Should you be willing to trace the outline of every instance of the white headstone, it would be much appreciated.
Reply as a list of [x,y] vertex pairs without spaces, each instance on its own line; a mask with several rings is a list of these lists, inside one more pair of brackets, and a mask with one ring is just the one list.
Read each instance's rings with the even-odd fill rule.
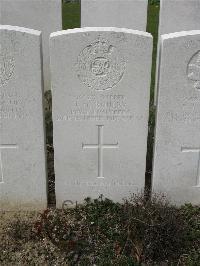
[[[200,28],[200,0],[160,0],[160,9],[159,32],[159,37],[163,34],[167,34],[182,31],[195,30],[199,30]],[[156,75],[155,98],[155,104],[157,100],[157,87],[158,77],[159,61],[159,57],[160,41],[158,41],[157,54],[157,68]]]
[[161,58],[159,82],[158,107],[157,113],[153,175],[153,190],[164,192],[177,204],[182,204],[186,202],[190,202],[196,204],[200,204],[200,31],[190,31],[164,35],[161,38]]
[[128,28],[136,30],[146,31],[147,18],[147,14],[148,0],[81,0],[81,27],[115,27]]
[[116,201],[128,196],[132,193],[143,190],[145,179],[146,146],[147,142],[149,96],[152,46],[152,37],[148,33],[124,29],[110,28],[85,28],[58,32],[51,35],[50,42],[52,81],[53,105],[54,138],[55,160],[56,190],[57,207],[61,207],[64,200],[81,201],[88,196],[95,198],[101,194]]
[[25,210],[46,208],[47,203],[46,186],[46,178],[44,132],[43,110],[42,99],[42,76],[41,53],[41,32],[18,27],[6,26],[0,26],[0,210],[4,209],[8,210],[19,209]]
[[61,8],[62,0],[0,0],[0,24],[10,25],[24,27],[42,31],[43,60],[44,85],[44,91],[50,90],[51,87],[50,82],[49,55],[49,41],[50,33],[62,29],[62,13]]

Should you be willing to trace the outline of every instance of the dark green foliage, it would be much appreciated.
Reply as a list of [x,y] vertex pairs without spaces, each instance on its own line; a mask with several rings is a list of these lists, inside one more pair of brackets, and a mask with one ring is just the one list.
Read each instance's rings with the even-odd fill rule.
[[148,136],[147,154],[146,163],[146,189],[150,191],[151,183],[152,163],[153,153],[154,133],[155,121],[155,117],[154,96],[155,79],[156,65],[157,46],[158,36],[159,14],[159,1],[154,0],[156,1],[150,1],[150,3],[148,7],[148,15],[147,28],[147,32],[151,33],[153,37],[153,49],[152,62],[151,83],[150,94],[149,115]]
[[52,145],[53,143],[53,130],[52,113],[52,97],[50,89],[49,91],[46,91],[44,97],[44,103],[45,115],[46,131],[46,142],[48,145]]
[[87,265],[119,265],[122,261],[128,265],[136,265],[142,263],[149,263],[176,262],[181,259],[183,254],[187,251],[188,256],[183,258],[188,260],[191,252],[197,256],[199,240],[199,227],[197,218],[200,214],[200,209],[196,207],[191,207],[191,212],[195,212],[193,216],[188,217],[185,207],[179,209],[171,205],[162,197],[154,196],[151,201],[147,201],[143,195],[134,196],[123,204],[115,203],[107,199],[103,199],[102,196],[95,200],[86,199],[84,205],[77,205],[75,209],[59,210],[48,210],[44,212],[36,225],[38,235],[42,237],[48,237],[52,242],[56,246],[65,253],[67,260],[77,263],[87,263]]
[[7,235],[14,241],[24,241],[26,242],[30,240],[34,237],[32,230],[33,223],[32,225],[29,220],[25,219],[22,220],[21,218],[16,215],[15,215],[10,224],[11,225],[6,228],[7,232]]
[[51,91],[46,91],[44,97],[45,118],[46,132],[46,139],[47,159],[47,163],[48,183],[48,202],[50,205],[55,204],[55,182],[54,163],[54,158],[53,139],[53,130],[52,111],[52,98]]
[[100,198],[93,201],[87,198],[84,205],[78,205],[75,209],[47,211],[41,215],[41,219],[37,222],[36,227],[38,234],[43,237],[47,236],[52,242],[65,252],[68,260],[83,263],[84,261],[88,261],[88,265],[92,265],[92,263],[104,260],[110,261],[116,257],[114,243],[123,242],[122,235],[123,237],[120,219],[121,219],[119,214],[121,210],[121,205],[113,203],[113,202],[107,199],[103,200]]
[[183,256],[183,260],[185,261],[185,265],[194,266],[199,266],[200,264],[200,206],[193,206],[190,204],[185,204],[187,205],[183,206],[180,210],[188,226],[185,239],[186,244],[187,246],[186,251],[187,256]]
[[178,208],[169,204],[164,197],[155,195],[150,202],[142,195],[133,195],[130,200],[126,200],[123,204],[115,203],[100,196],[97,200],[86,199],[83,205],[77,205],[72,209],[48,209],[36,216],[30,216],[29,220],[26,213],[8,220],[1,227],[1,221],[5,221],[1,213],[0,227],[0,265],[83,265],[92,266],[117,265],[121,266],[132,265],[189,265],[194,266],[200,265],[200,207],[189,205]]
[[160,3],[160,0],[149,0],[150,5],[156,5]]
[[148,132],[147,150],[146,163],[146,180],[145,180],[146,185],[146,189],[148,193],[149,194],[150,194],[151,186],[152,165],[153,152],[154,136],[155,118],[155,107],[152,105],[150,105],[149,108],[149,115]]
[[128,222],[127,221],[127,226],[129,229],[129,237],[135,247],[135,251],[137,255],[139,262],[147,262],[151,261],[155,262],[159,262],[176,259],[182,254],[184,248],[185,240],[184,242],[185,231],[188,225],[185,223],[181,214],[177,208],[169,204],[164,197],[158,196],[154,196],[151,201],[146,201],[144,197],[139,195],[140,196],[133,196],[130,201],[126,203],[126,211],[123,215]]
[[78,3],[63,3],[62,9],[63,25],[63,29],[79,28],[80,26],[80,4]]

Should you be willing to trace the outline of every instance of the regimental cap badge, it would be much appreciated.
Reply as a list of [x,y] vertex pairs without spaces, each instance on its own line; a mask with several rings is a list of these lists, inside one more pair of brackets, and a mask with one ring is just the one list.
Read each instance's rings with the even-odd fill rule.
[[14,58],[11,54],[7,53],[7,49],[2,47],[2,45],[0,45],[0,87],[4,86],[11,78],[13,75],[15,66],[15,62]]
[[199,51],[193,55],[189,62],[187,69],[187,75],[190,80],[194,81],[194,88],[196,89],[200,89],[200,51]]
[[99,39],[95,41],[91,44],[84,48],[80,53],[77,60],[77,75],[80,80],[88,87],[97,90],[105,90],[110,89],[118,83],[122,78],[124,74],[125,68],[125,61],[123,57],[119,51],[114,45],[110,44],[107,40],[99,38]]

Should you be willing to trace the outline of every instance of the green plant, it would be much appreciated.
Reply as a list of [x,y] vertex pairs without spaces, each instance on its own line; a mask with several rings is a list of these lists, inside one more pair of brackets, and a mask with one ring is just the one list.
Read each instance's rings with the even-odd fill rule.
[[[179,209],[172,205],[162,196],[154,195],[151,200],[146,200],[145,196],[141,194],[139,195],[133,195],[130,200],[126,200],[123,204],[115,203],[100,196],[98,199],[92,200],[88,197],[83,205],[77,205],[75,209],[57,210],[47,210],[42,214],[36,225],[38,235],[42,237],[46,237],[65,254],[68,260],[77,263],[83,263],[101,265],[120,265],[121,261],[126,261],[127,265],[135,265],[143,263],[161,263],[165,261],[171,262],[178,261],[182,258],[186,251],[188,255],[187,259],[189,260],[191,251],[198,245],[199,234],[195,216],[191,216],[191,212],[200,213],[199,209],[191,208],[189,220],[188,212],[185,208]],[[196,255],[198,250],[195,248]]]
[[160,0],[149,0],[149,3],[152,5],[161,3],[160,2]]
[[52,98],[51,91],[46,91],[44,97],[44,101],[45,117],[46,134],[46,141],[47,145],[52,145],[53,143],[53,130],[52,113]]
[[22,213],[18,213],[14,216],[8,213],[0,214],[0,265],[7,265],[95,265],[99,266],[110,265],[163,265],[187,265],[196,266],[200,264],[200,207],[188,204],[180,208],[173,206],[161,195],[154,195],[149,202],[143,194],[138,195],[134,195],[123,203],[115,203],[101,195],[98,199],[93,200],[89,198],[85,199],[84,204],[77,204],[75,208],[65,209],[47,209],[40,214]]
[[154,195],[151,200],[147,200],[143,195],[134,195],[125,205],[124,217],[127,222],[125,223],[127,228],[127,238],[132,244],[133,249],[138,262],[146,262],[151,261],[156,262],[169,261],[178,258],[183,252],[185,244],[185,232],[187,225],[184,221],[182,216],[178,209],[172,205],[161,195]]

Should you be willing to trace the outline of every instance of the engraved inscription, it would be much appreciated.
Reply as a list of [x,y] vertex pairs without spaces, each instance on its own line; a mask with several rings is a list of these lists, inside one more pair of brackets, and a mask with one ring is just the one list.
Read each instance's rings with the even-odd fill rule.
[[199,90],[200,88],[200,51],[198,51],[198,52],[194,54],[190,60],[188,65],[187,68],[187,74],[188,78],[194,82],[194,88]]
[[195,187],[199,187],[200,189],[200,148],[196,148],[184,147],[186,148],[181,148],[182,153],[183,152],[187,152],[198,153],[198,161],[197,172],[196,179],[196,183]]
[[25,111],[25,104],[23,100],[20,95],[20,93],[13,89],[9,89],[8,87],[8,89],[0,91],[0,119],[21,119],[27,116],[27,114]]
[[[99,95],[91,94],[79,94],[81,95],[71,96],[70,100],[71,106],[66,110],[64,114],[58,115],[56,121],[83,121],[87,120],[94,121],[106,120],[111,121],[118,121],[120,120],[125,121],[129,121],[133,119],[133,115],[131,111],[128,106],[127,97],[121,94],[97,94]],[[137,117],[137,119],[142,119],[142,114],[141,117]]]
[[14,72],[15,65],[15,61],[13,56],[6,52],[6,49],[2,49],[1,45],[0,47],[0,87],[4,86],[12,77]]
[[167,111],[163,116],[163,121],[173,122],[182,122],[187,124],[194,123],[192,122],[200,123],[200,114],[197,112],[192,111],[194,112],[185,111],[181,113],[177,113],[172,111]]
[[89,45],[81,51],[78,57],[77,62],[77,74],[79,79],[88,87],[97,90],[105,90],[110,89],[118,83],[122,78],[124,74],[125,68],[125,60],[118,49],[106,40],[102,39],[98,39],[98,40]]
[[98,129],[98,143],[96,144],[82,144],[82,148],[85,149],[97,149],[98,151],[98,174],[97,178],[104,178],[103,173],[103,150],[106,149],[114,149],[119,148],[119,147],[118,143],[114,144],[104,144],[103,141],[103,125],[97,125]]
[[0,183],[4,183],[4,179],[3,166],[2,158],[2,154],[1,150],[4,149],[16,149],[19,147],[15,144],[0,144]]
[[162,122],[167,121],[171,123],[176,123],[178,122],[188,124],[196,123],[200,123],[199,103],[200,98],[199,97],[199,96],[195,91],[193,96],[189,90],[188,95],[186,92],[182,97],[178,97],[176,100],[177,103],[180,103],[180,110],[174,109],[169,110],[162,115],[162,119],[164,121]]
[[137,187],[137,184],[131,181],[116,180],[112,179],[110,180],[106,180],[106,182],[105,183],[105,179],[94,179],[97,181],[90,181],[82,180],[85,178],[78,178],[80,179],[74,178],[73,181],[66,181],[66,185],[70,186],[89,187],[114,187],[112,186],[119,187],[128,187],[132,186]]

